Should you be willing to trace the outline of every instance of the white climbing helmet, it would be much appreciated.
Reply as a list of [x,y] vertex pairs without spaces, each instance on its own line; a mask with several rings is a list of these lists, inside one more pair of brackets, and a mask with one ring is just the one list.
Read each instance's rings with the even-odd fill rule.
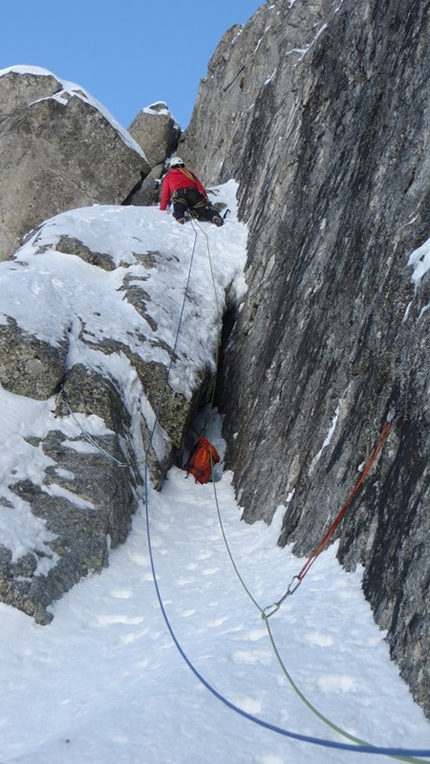
[[171,160],[170,165],[171,167],[184,166],[184,162],[180,157],[176,156]]

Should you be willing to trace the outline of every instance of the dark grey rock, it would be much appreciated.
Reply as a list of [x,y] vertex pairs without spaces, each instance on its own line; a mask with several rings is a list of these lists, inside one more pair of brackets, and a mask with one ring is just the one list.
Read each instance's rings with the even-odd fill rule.
[[16,394],[42,400],[49,398],[57,387],[63,377],[68,345],[66,338],[56,346],[47,343],[29,334],[19,327],[13,318],[7,316],[7,324],[0,325],[0,382],[5,389]]
[[75,238],[67,236],[62,236],[56,244],[56,251],[81,257],[84,261],[101,268],[107,271],[115,270],[115,264],[113,260],[108,254],[95,252],[91,251],[91,249]]
[[[53,540],[46,543],[56,560],[45,575],[36,572],[38,562],[47,552],[36,551],[27,554],[12,563],[10,551],[0,546],[0,597],[3,601],[24,611],[41,623],[48,623],[52,617],[47,607],[89,573],[99,572],[108,562],[110,549],[125,541],[130,527],[131,517],[137,506],[137,488],[140,481],[139,472],[129,435],[130,417],[112,383],[79,365],[66,374],[64,382],[68,402],[73,413],[97,414],[112,432],[101,437],[93,438],[89,450],[78,446],[88,444],[83,430],[72,438],[66,437],[62,431],[51,430],[39,443],[43,453],[54,463],[46,469],[43,485],[38,485],[28,480],[20,480],[9,485],[9,489],[28,505],[33,515],[42,519]],[[70,412],[59,395],[57,411],[58,422]],[[91,447],[95,442],[101,450]]]
[[133,193],[129,197],[128,203],[137,206],[150,206],[158,203],[160,194],[161,182],[160,184],[164,169],[164,163],[154,167],[142,182],[139,188]]
[[[293,542],[297,554],[309,555],[351,492],[383,426],[391,405],[402,396],[402,405],[388,441],[341,526],[339,558],[350,570],[360,563],[365,566],[363,587],[379,624],[386,630],[390,649],[414,695],[430,717],[429,594],[430,569],[428,504],[430,500],[429,479],[428,330],[430,294],[429,273],[414,294],[408,258],[430,235],[430,188],[428,183],[430,106],[429,5],[418,0],[391,0],[383,6],[375,0],[360,3],[304,2],[286,3],[279,0],[263,5],[243,29],[233,27],[220,44],[201,85],[193,117],[178,150],[206,181],[218,182],[234,176],[239,182],[240,213],[250,226],[247,274],[249,289],[228,345],[220,387],[228,447],[227,458],[246,521],[271,520],[277,507],[286,506],[280,545]],[[336,421],[331,438],[324,447],[328,434]]]

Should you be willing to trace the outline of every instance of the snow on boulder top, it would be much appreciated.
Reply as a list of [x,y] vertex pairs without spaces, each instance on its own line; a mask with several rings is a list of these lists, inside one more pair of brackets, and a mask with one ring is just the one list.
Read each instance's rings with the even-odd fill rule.
[[167,105],[164,101],[159,101],[141,110],[145,113],[170,116],[170,112]]
[[59,84],[59,91],[49,97],[61,102],[61,96],[65,93],[78,98],[88,103],[100,112],[116,131],[126,145],[137,153],[147,162],[144,151],[128,132],[98,100],[94,98],[83,88],[71,82],[59,78],[50,71],[40,67],[24,65],[16,65],[0,70],[0,77],[13,73],[21,75],[45,76],[53,77]]
[[142,113],[158,116],[166,116],[171,118],[174,122],[175,126],[179,127],[178,123],[174,116],[169,109],[167,105],[164,101],[160,101],[146,107],[142,109]]

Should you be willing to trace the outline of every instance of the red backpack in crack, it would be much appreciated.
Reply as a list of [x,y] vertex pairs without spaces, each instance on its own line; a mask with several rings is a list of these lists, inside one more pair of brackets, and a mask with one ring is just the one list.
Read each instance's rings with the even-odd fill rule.
[[204,484],[210,479],[212,472],[212,465],[219,462],[220,458],[216,450],[206,438],[199,436],[194,446],[191,451],[187,462],[185,466],[188,474],[192,474],[197,482]]

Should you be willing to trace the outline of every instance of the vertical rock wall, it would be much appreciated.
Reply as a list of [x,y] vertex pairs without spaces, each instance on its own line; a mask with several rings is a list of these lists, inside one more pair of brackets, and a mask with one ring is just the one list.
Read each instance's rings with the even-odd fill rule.
[[222,40],[209,65],[207,80],[202,81],[194,113],[179,150],[207,183],[234,177],[240,182],[241,214],[250,226],[247,278],[249,290],[224,359],[220,398],[225,417],[229,464],[234,471],[236,490],[247,521],[270,520],[279,505],[286,507],[280,545],[293,542],[296,553],[309,554],[343,505],[373,447],[393,403],[401,403],[390,438],[341,527],[339,558],[349,570],[361,562],[365,567],[363,587],[381,627],[387,630],[391,651],[416,698],[430,717],[430,616],[427,605],[430,582],[429,502],[430,498],[429,328],[430,274],[425,275],[414,291],[409,255],[430,237],[429,137],[430,111],[429,2],[420,0],[344,0],[312,2],[279,0],[264,4],[245,27],[233,27]]

